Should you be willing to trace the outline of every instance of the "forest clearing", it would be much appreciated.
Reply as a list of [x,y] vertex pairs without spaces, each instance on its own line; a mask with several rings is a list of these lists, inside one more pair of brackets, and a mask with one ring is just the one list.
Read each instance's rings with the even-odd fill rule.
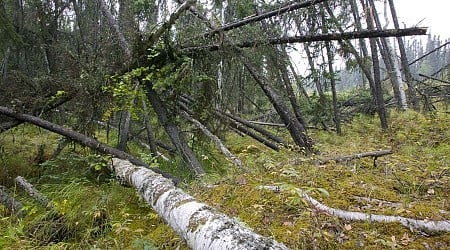
[[431,35],[427,27],[400,25],[394,0],[233,1],[97,0],[0,1],[0,249],[370,249],[450,249],[450,173],[450,40]]

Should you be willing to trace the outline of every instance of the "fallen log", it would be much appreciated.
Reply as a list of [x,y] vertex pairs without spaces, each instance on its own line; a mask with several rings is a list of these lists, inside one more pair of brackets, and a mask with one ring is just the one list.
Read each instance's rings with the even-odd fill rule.
[[23,207],[22,203],[16,200],[10,195],[8,194],[7,189],[6,187],[0,185],[0,204],[1,204],[7,208],[10,213],[15,215],[19,217],[23,217],[25,214],[22,209]]
[[138,190],[143,199],[149,203],[152,207],[187,243],[193,249],[213,249],[217,250],[224,249],[287,249],[287,247],[279,243],[274,240],[257,234],[250,229],[240,224],[236,221],[216,211],[211,207],[203,203],[197,201],[191,196],[176,187],[168,180],[148,169],[134,165],[128,161],[115,158],[112,159],[111,167],[118,179],[132,186]]
[[421,27],[414,27],[412,28],[378,30],[376,31],[366,30],[354,32],[334,33],[328,34],[320,34],[296,36],[290,36],[275,38],[271,38],[263,40],[246,41],[235,44],[213,45],[190,46],[186,46],[181,49],[184,51],[193,54],[203,51],[218,51],[224,48],[253,48],[262,46],[273,45],[314,42],[323,41],[337,41],[364,38],[391,37],[396,37],[420,35],[426,35],[427,28]]
[[247,171],[249,170],[243,165],[243,164],[239,158],[232,154],[229,150],[222,142],[219,138],[210,131],[204,125],[184,111],[181,111],[181,115],[186,119],[193,123],[196,126],[208,137],[214,142],[219,149],[225,156],[228,159],[232,162],[238,167]]
[[[41,107],[34,108],[32,111],[32,114],[38,116],[51,110],[57,107],[62,105],[72,99],[75,96],[72,94],[68,94],[70,95],[66,95],[61,98],[60,98],[55,101],[50,101],[45,105]],[[24,122],[16,119],[15,121],[11,121],[0,124],[0,133],[6,131],[15,127],[18,126]]]
[[[321,203],[310,196],[306,192],[296,187],[296,191],[302,198],[304,200],[317,210],[331,215],[343,219],[353,221],[366,221],[370,222],[391,223],[399,223],[408,228],[412,230],[413,229],[421,230],[431,232],[450,232],[450,221],[448,220],[433,221],[427,219],[423,220],[415,219],[399,216],[395,216],[381,215],[359,212],[348,211],[340,209],[329,207]],[[283,191],[283,187],[277,186],[266,185],[258,187],[260,189],[265,189],[277,192]]]
[[353,155],[343,156],[327,159],[319,160],[318,163],[322,165],[332,161],[339,162],[349,161],[366,157],[374,157],[374,160],[379,157],[386,155],[392,154],[394,152],[391,150],[383,150],[379,151],[376,151],[361,153]]
[[21,176],[17,176],[15,179],[16,184],[20,186],[26,193],[40,204],[40,205],[49,210],[53,210],[54,208],[52,204],[46,196],[44,195],[39,191],[31,184],[24,178]]
[[[105,154],[109,154],[122,159],[126,159],[133,163],[137,165],[148,167],[148,165],[137,158],[131,155],[119,150],[102,143],[94,139],[82,134],[72,130],[31,115],[23,114],[18,113],[11,109],[6,107],[0,106],[0,114],[2,114],[16,119],[23,122],[27,122],[56,133],[66,137],[83,145],[89,147],[98,151]],[[165,177],[173,180],[176,185],[180,180],[176,177],[169,174],[157,168],[152,168],[154,172],[160,173]]]

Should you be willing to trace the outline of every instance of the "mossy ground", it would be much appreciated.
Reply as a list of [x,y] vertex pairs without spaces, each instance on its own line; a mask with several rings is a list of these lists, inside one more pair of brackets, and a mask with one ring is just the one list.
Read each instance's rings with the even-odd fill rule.
[[[391,248],[408,249],[445,249],[450,247],[450,233],[437,234],[413,231],[398,224],[391,224],[344,221],[319,212],[309,206],[294,191],[294,187],[306,190],[314,197],[328,206],[347,210],[389,215],[397,215],[419,219],[450,220],[449,187],[450,145],[450,114],[443,112],[425,115],[409,111],[404,113],[391,112],[389,131],[381,132],[376,118],[364,116],[355,117],[353,122],[344,126],[342,137],[327,131],[309,131],[315,140],[321,155],[305,156],[293,150],[285,149],[275,152],[248,138],[232,134],[227,136],[225,143],[252,170],[247,173],[236,170],[211,147],[203,147],[199,157],[208,168],[208,175],[200,180],[191,180],[182,184],[182,188],[197,198],[266,236],[271,236],[293,249],[387,249]],[[28,229],[47,213],[19,190],[15,190],[16,197],[24,203],[29,215],[21,220],[7,215],[5,209],[0,205],[0,248],[9,249],[27,248],[76,249],[187,249],[186,244],[141,200],[133,189],[123,187],[114,181],[106,178],[100,178],[93,168],[92,151],[79,147],[70,146],[58,159],[36,166],[35,160],[39,145],[45,145],[45,157],[49,158],[58,136],[30,126],[21,126],[14,131],[3,133],[0,137],[4,150],[0,161],[2,183],[14,191],[11,178],[20,175],[27,177],[38,189],[52,199],[58,212],[64,215],[71,235],[62,242],[43,244],[27,234]],[[322,166],[315,163],[320,159],[390,148],[395,154],[378,158],[375,166],[372,158],[366,158],[343,163],[331,162]],[[108,214],[108,227],[100,232],[95,220],[103,210]],[[277,185],[289,188],[285,191],[277,192],[261,189],[261,185]],[[176,168],[176,172],[184,172],[183,167],[176,163],[159,165],[165,169]],[[363,198],[373,198],[393,203],[363,201]],[[279,135],[284,135],[284,130],[278,130]]]

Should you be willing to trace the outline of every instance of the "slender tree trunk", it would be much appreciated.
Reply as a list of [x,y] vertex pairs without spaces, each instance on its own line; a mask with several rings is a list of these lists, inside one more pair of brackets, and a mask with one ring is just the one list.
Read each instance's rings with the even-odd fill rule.
[[[404,42],[402,37],[397,37],[397,40],[401,57],[401,63],[408,87],[407,91],[412,104],[414,110],[419,110],[419,105],[416,93],[414,87],[414,82],[408,63]],[[400,29],[399,25],[395,7],[394,2],[393,0],[388,0],[392,17],[395,29]]]
[[[398,108],[402,110],[407,110],[407,103],[406,96],[403,89],[401,76],[397,75],[396,67],[398,68],[396,64],[397,62],[395,58],[395,52],[390,45],[388,38],[380,38],[381,45],[379,46],[381,55],[385,64],[392,86],[397,103]],[[373,0],[370,0],[369,3],[372,10],[374,21],[375,21],[376,29],[382,30],[381,23],[379,19],[379,15],[377,14],[376,7]]]
[[[328,70],[330,79],[330,83],[332,91],[333,113],[334,118],[333,119],[336,129],[337,134],[341,135],[340,117],[340,113],[338,105],[338,99],[336,89],[336,81],[335,74],[333,66],[333,62],[334,60],[333,55],[332,46],[331,42],[327,41],[325,42],[326,56],[327,54]],[[327,22],[325,15],[325,12],[323,7],[321,7],[320,12],[322,19],[322,32],[324,33],[328,33],[328,30],[326,22]]]
[[[373,65],[374,81],[374,90],[372,91],[375,95],[374,97],[376,102],[378,115],[381,122],[381,126],[383,130],[386,130],[388,127],[385,107],[384,104],[383,94],[381,84],[379,63],[377,46],[376,41],[377,38],[370,38],[370,43],[372,58]],[[373,17],[374,12],[372,14],[368,8],[368,12],[366,17],[369,30],[374,30]],[[364,0],[360,0],[365,8],[368,5],[364,5]]]
[[287,106],[283,102],[281,98],[272,87],[268,84],[266,79],[258,73],[256,69],[245,54],[240,54],[244,64],[251,74],[255,80],[264,92],[277,112],[284,123],[295,143],[295,144],[309,152],[313,152],[313,146],[312,142],[308,136],[306,130],[289,110]]
[[131,120],[131,112],[126,110],[123,110],[121,116],[122,117],[121,119],[119,133],[119,141],[117,147],[118,149],[122,151],[126,151],[128,139],[128,135],[130,130]]
[[156,140],[154,136],[154,132],[150,121],[149,112],[145,100],[142,100],[142,105],[144,113],[143,116],[144,116],[144,120],[147,136],[147,142],[150,147],[150,150],[153,156],[158,156],[157,146],[156,144]]
[[191,122],[197,127],[208,137],[214,142],[220,151],[224,154],[226,158],[232,162],[238,167],[243,169],[248,170],[243,164],[240,160],[239,158],[232,154],[229,150],[222,142],[219,138],[206,128],[202,123],[195,119],[186,112],[182,110],[181,114],[183,117]]
[[200,163],[194,153],[189,147],[182,137],[182,136],[178,128],[173,122],[168,113],[166,108],[163,103],[160,99],[157,93],[153,88],[152,84],[148,83],[146,86],[147,93],[147,97],[152,105],[157,115],[159,121],[165,129],[166,132],[172,142],[176,148],[178,152],[185,162],[195,174],[199,175],[203,175],[205,172],[202,167]]
[[[23,122],[27,122],[35,125],[58,134],[64,136],[85,146],[89,147],[98,151],[105,154],[109,154],[119,158],[128,160],[134,164],[147,167],[149,166],[137,158],[131,155],[124,152],[101,143],[93,139],[75,131],[69,129],[34,116],[25,114],[20,114],[9,108],[0,106],[0,114],[2,114],[16,119]],[[175,183],[179,183],[179,179],[156,168],[152,168],[154,172],[160,173],[167,178],[172,179]]]
[[130,46],[114,17],[112,16],[111,12],[108,7],[104,1],[105,0],[98,0],[101,9],[104,14],[111,29],[115,32],[117,37],[118,37],[119,43],[126,56],[125,61],[125,62],[129,62],[131,60],[132,56],[132,51]]

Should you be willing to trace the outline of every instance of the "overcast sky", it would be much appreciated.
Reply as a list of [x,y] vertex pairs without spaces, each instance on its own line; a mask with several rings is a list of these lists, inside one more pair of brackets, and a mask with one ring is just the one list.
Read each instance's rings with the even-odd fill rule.
[[416,26],[423,27],[429,27],[428,33],[435,35],[440,35],[442,40],[450,37],[450,0],[394,0],[401,27],[403,21],[406,25],[406,27]]

